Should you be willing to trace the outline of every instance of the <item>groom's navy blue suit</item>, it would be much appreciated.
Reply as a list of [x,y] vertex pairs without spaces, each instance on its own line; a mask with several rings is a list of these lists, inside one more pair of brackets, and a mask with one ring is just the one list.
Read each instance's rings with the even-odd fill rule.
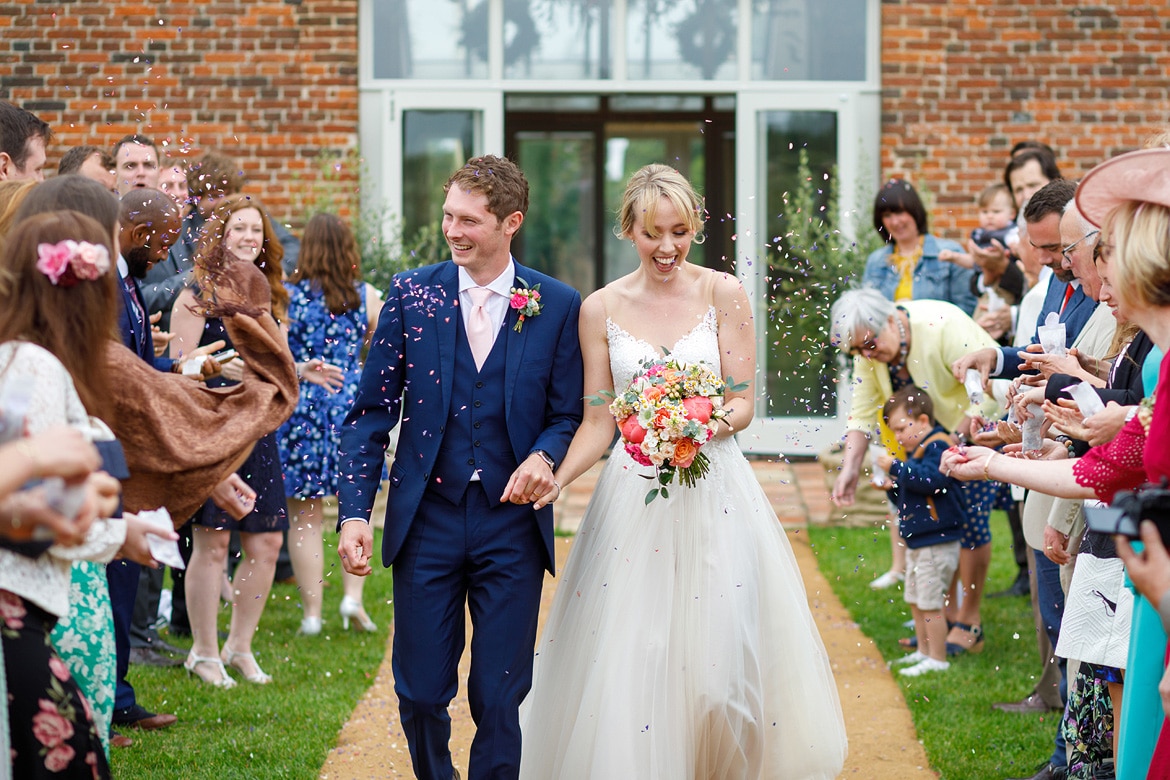
[[447,705],[457,692],[457,665],[464,648],[464,602],[469,605],[474,628],[468,698],[477,727],[469,761],[471,778],[516,777],[520,752],[518,706],[530,687],[540,592],[545,570],[554,568],[552,508],[499,503],[506,485],[518,465],[539,449],[560,463],[582,415],[582,361],[578,337],[579,293],[556,280],[513,262],[516,275],[540,287],[542,311],[516,331],[517,311],[509,309],[489,356],[477,371],[464,331],[457,266],[447,262],[398,275],[387,294],[355,400],[341,435],[339,518],[370,517],[390,431],[401,420],[401,428],[392,468],[382,545],[383,565],[393,566],[395,623],[393,666],[402,719],[418,777],[451,778]]

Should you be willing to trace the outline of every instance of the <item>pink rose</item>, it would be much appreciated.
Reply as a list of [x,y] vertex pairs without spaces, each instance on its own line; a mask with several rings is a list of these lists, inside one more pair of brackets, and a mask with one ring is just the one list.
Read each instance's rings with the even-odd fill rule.
[[681,438],[675,442],[674,455],[671,461],[671,465],[683,469],[690,467],[698,453],[699,450],[694,441],[688,438]]
[[706,424],[710,419],[713,409],[713,404],[709,398],[702,396],[696,396],[683,399],[682,404],[685,410],[687,418],[695,420],[702,424]]
[[33,729],[34,735],[41,744],[49,748],[55,747],[73,736],[74,732],[73,725],[59,713],[54,704],[46,699],[39,700],[40,711],[33,717]]
[[74,756],[75,752],[72,747],[67,744],[60,744],[49,751],[45,758],[45,767],[51,772],[60,772],[67,768]]
[[38,244],[38,257],[36,266],[39,271],[49,278],[55,286],[69,265],[69,260],[72,250],[68,245],[74,243],[70,241],[62,241],[55,244],[42,243]]
[[49,667],[53,675],[59,680],[63,682],[68,681],[71,676],[70,670],[62,659],[57,656],[51,656],[49,662]]
[[649,466],[653,465],[652,461],[642,452],[639,446],[632,444],[628,444],[624,447],[626,451],[635,462],[645,466]]
[[11,592],[0,590],[0,618],[10,629],[19,630],[23,628],[23,619],[27,614],[27,610],[22,599]]
[[89,280],[96,280],[109,269],[109,256],[105,247],[87,242],[80,242],[73,247],[75,253],[72,262],[72,267],[74,274],[78,279]]
[[528,302],[528,296],[523,293],[518,292],[511,295],[510,304],[511,308],[516,309],[521,309],[525,308]]
[[632,444],[636,445],[640,445],[646,436],[646,431],[638,422],[637,415],[631,414],[620,423],[620,428],[623,439]]

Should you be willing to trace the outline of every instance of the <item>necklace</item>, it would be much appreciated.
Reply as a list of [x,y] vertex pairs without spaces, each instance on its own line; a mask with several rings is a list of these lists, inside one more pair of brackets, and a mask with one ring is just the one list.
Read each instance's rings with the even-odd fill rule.
[[901,307],[897,307],[897,311],[895,314],[895,321],[899,332],[900,340],[898,364],[903,365],[908,354],[908,338],[906,329],[901,317],[896,313],[906,311]]
[[889,370],[892,386],[895,391],[910,383],[909,373],[906,367],[906,362],[908,355],[908,333],[899,313],[908,315],[900,305],[894,314],[895,322],[899,332],[900,343],[898,356],[895,362],[889,364]]

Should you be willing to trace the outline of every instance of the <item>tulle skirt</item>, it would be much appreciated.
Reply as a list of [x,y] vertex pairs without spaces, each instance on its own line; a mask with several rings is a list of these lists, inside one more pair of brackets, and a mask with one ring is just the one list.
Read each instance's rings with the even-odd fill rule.
[[651,469],[637,466],[618,448],[604,468],[574,544],[538,647],[533,688],[521,708],[523,739],[521,777],[534,779],[610,778],[835,778],[842,768],[846,747],[844,724],[829,661],[811,615],[796,562],[784,532],[746,460],[732,441],[717,441],[704,448],[712,460],[711,473],[694,488],[672,487],[669,498],[645,503]]

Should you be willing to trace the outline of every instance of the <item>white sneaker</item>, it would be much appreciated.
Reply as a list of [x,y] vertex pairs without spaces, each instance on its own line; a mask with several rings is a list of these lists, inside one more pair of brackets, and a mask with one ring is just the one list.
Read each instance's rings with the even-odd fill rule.
[[946,661],[942,661],[927,657],[924,660],[913,666],[900,670],[900,675],[911,677],[916,677],[928,673],[945,671],[949,669],[950,663]]
[[917,650],[916,651],[890,662],[890,666],[900,666],[916,664],[928,659],[930,657]]
[[893,586],[905,580],[904,573],[900,572],[888,571],[877,578],[870,583],[869,587],[873,589],[885,589]]

